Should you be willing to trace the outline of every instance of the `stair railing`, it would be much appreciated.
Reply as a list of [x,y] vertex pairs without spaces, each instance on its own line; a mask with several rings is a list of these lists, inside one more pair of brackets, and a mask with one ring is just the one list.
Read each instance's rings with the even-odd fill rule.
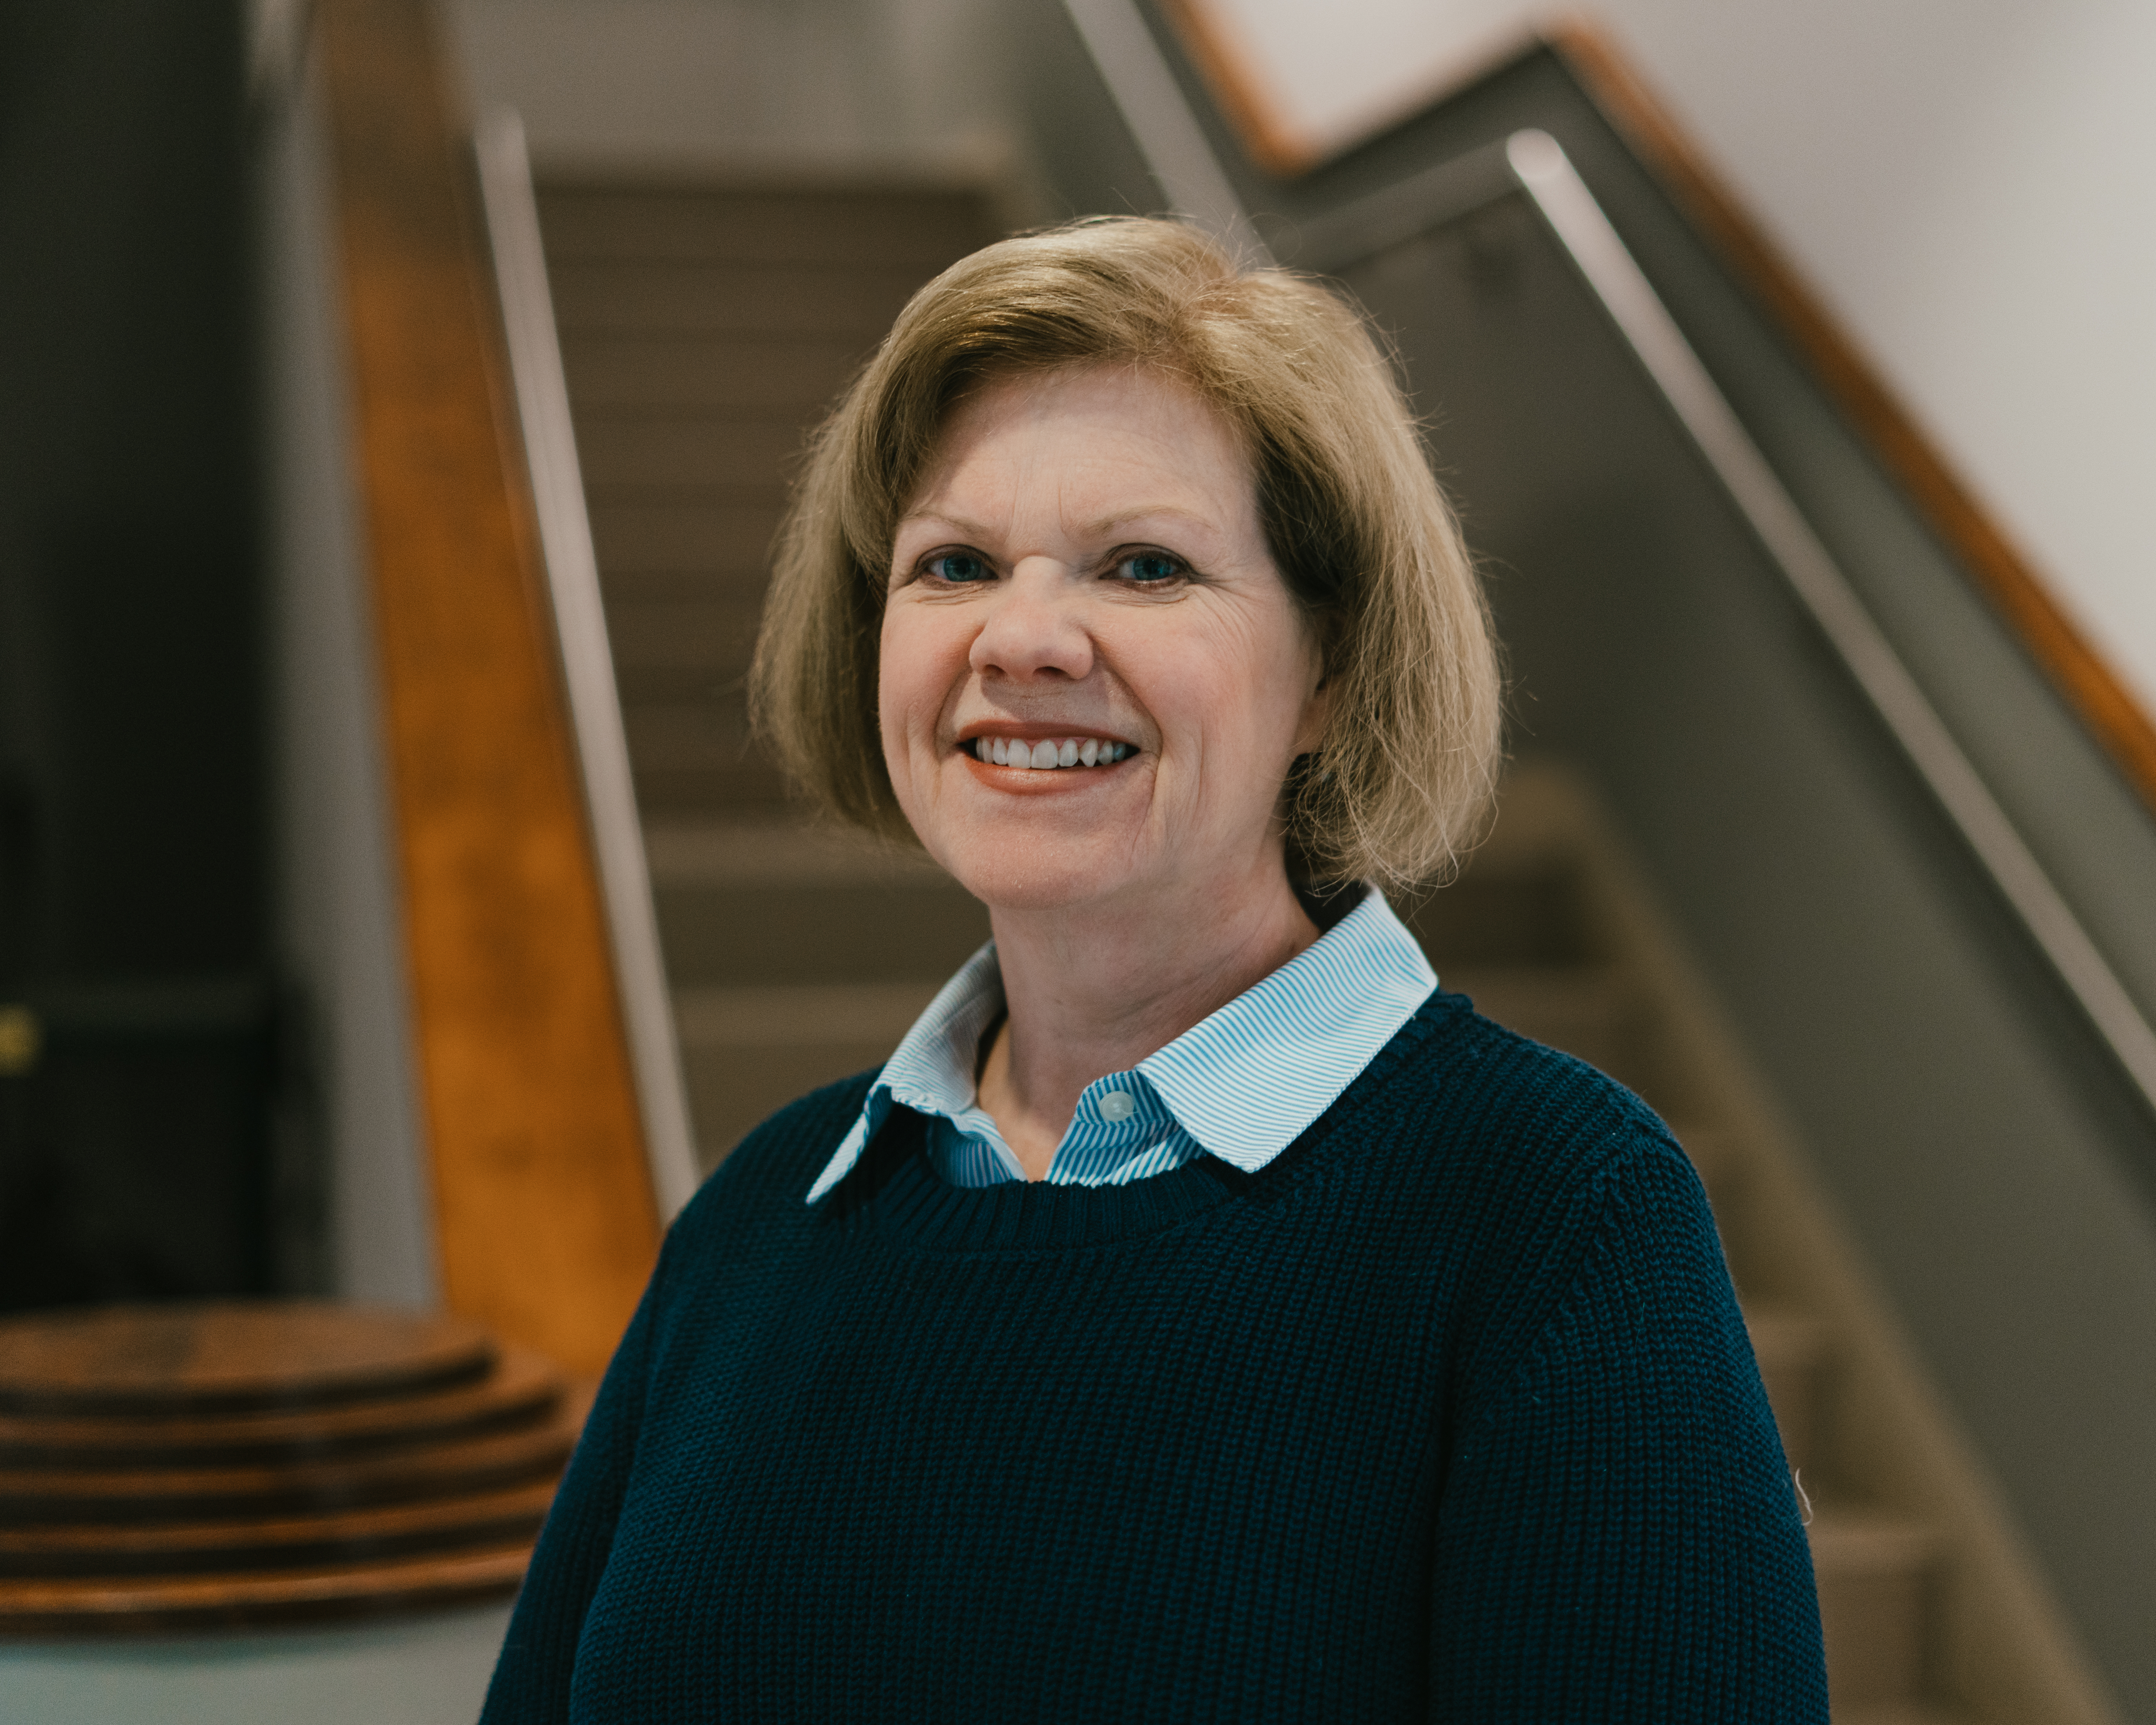
[[473,133],[479,182],[559,655],[644,1124],[645,1150],[661,1219],[670,1221],[695,1192],[699,1173],[677,1036],[660,944],[656,917],[546,263],[525,132],[516,113],[502,109],[483,117]]
[[1322,228],[1305,228],[1305,247],[1316,268],[1335,271],[1404,238],[1455,220],[1522,188],[1866,700],[2128,1078],[2156,1114],[2156,1033],[1791,497],[1560,146],[1546,132],[1531,129],[1337,212]]

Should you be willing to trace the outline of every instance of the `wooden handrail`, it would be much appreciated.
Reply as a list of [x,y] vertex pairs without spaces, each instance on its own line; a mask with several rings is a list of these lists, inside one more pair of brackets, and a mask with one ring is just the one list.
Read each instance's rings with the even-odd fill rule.
[[[1779,325],[1810,372],[1901,486],[1923,519],[2151,810],[2156,813],[2156,722],[2055,598],[2033,563],[1980,503],[1785,255],[1773,243],[1604,32],[1583,20],[1552,25],[1544,36],[1594,102],[1661,183],[1740,282]],[[1306,175],[1329,160],[1280,111],[1209,0],[1162,0],[1164,11],[1254,165],[1280,179]]]
[[592,854],[544,604],[527,481],[506,403],[499,326],[484,273],[463,146],[423,0],[328,0],[319,8],[356,422],[358,483],[372,571],[416,1047],[444,1295],[449,1307],[583,1373],[600,1370],[622,1332],[654,1262],[660,1233]]

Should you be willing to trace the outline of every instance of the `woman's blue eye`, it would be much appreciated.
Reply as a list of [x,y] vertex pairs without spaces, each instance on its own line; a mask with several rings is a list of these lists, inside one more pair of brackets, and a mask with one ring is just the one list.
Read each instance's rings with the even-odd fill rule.
[[992,578],[993,572],[983,558],[969,552],[956,552],[941,554],[932,559],[927,566],[931,573],[943,580],[954,583],[975,583]]
[[1162,552],[1142,552],[1128,555],[1122,559],[1119,567],[1126,579],[1139,583],[1155,583],[1173,579],[1183,572],[1183,567],[1178,559]]

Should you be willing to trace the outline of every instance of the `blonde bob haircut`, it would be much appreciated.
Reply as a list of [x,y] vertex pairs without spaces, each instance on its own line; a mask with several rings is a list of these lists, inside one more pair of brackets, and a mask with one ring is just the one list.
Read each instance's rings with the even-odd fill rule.
[[1188,386],[1230,426],[1249,457],[1270,552],[1319,645],[1331,703],[1320,751],[1297,762],[1281,792],[1291,870],[1306,883],[1367,879],[1396,886],[1445,876],[1477,834],[1490,801],[1500,732],[1500,672],[1481,592],[1386,356],[1358,314],[1315,282],[1275,268],[1242,272],[1214,241],[1178,220],[1093,218],[1002,241],[959,261],[918,292],[812,443],[780,534],[749,686],[757,729],[814,800],[849,824],[911,840],[886,770],[877,717],[880,637],[896,526],[927,475],[953,405],[984,383],[1028,371],[1101,365],[1145,367]]

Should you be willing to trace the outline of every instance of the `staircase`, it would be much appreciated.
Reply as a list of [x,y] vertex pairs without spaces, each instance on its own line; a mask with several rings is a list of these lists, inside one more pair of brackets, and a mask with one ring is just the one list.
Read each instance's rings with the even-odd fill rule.
[[[806,1089],[879,1062],[988,928],[983,909],[926,860],[805,824],[747,737],[742,687],[787,475],[803,434],[921,282],[992,235],[986,200],[968,190],[555,178],[540,185],[542,221],[693,1117],[707,1171],[758,1119]],[[1590,798],[1561,770],[1533,767],[1512,775],[1496,831],[1462,880],[1413,906],[1411,922],[1443,978],[1494,1018],[1587,1059],[1636,1089],[1672,1123],[1697,1163],[1715,1209],[1789,1459],[1815,1507],[1811,1526],[1838,1725],[2110,1718],[2014,1538],[1749,1072]]]
[[0,1639],[143,1635],[371,1617],[506,1598],[515,1594],[591,1399],[541,1355],[496,1341],[470,1320],[388,1308],[269,1300],[67,1307],[0,1321]]
[[803,437],[922,283],[996,235],[986,199],[977,188],[554,177],[537,187],[543,239],[701,1162],[707,1171],[757,1120],[810,1087],[880,1061],[957,965],[988,937],[985,912],[921,858],[875,851],[805,825],[786,805],[778,773],[750,744],[743,687],[762,600],[768,550]]

